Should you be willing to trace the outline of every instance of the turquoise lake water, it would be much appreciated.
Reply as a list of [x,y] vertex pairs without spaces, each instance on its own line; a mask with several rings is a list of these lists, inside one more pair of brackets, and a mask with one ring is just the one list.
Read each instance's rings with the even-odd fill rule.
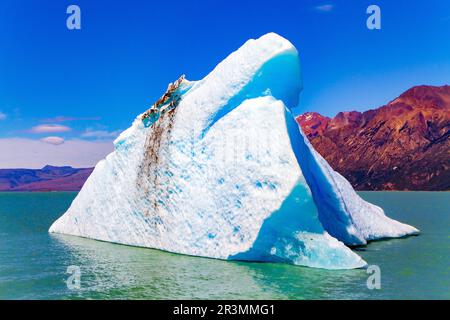
[[[48,234],[48,228],[68,207],[77,193],[0,193],[0,299],[262,299],[450,299],[450,193],[406,192],[360,192],[365,199],[383,207],[390,216],[419,228],[422,232],[421,236],[375,242],[355,250],[371,265],[379,265],[381,272],[381,290],[368,290],[366,283],[368,275],[365,270],[331,271],[281,264],[232,262],[178,255],[150,249],[136,248],[74,237]],[[66,273],[68,266],[78,266],[81,273],[79,289],[68,289],[66,281],[70,274]]]

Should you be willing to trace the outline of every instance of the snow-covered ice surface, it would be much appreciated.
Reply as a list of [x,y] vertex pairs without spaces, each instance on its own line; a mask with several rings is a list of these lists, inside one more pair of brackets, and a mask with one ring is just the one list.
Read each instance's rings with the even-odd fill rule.
[[399,223],[386,217],[381,208],[369,204],[358,197],[346,180],[331,169],[304,138],[290,111],[298,102],[298,97],[302,87],[300,67],[297,51],[289,41],[272,33],[255,40],[250,40],[224,60],[205,79],[195,82],[185,81],[180,102],[176,108],[164,114],[150,127],[145,126],[140,116],[115,141],[115,151],[98,164],[67,212],[51,226],[50,232],[68,234],[117,243],[154,248],[178,253],[216,258],[258,261],[278,261],[307,266],[332,269],[362,268],[366,262],[343,244],[361,244],[377,238],[399,236],[417,232],[414,228]]

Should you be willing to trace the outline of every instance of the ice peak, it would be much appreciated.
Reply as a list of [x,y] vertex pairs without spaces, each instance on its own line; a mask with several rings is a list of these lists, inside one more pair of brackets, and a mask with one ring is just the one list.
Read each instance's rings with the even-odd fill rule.
[[260,38],[256,39],[252,39],[248,41],[253,41],[258,42],[258,45],[266,45],[271,46],[272,50],[277,49],[281,52],[282,51],[286,51],[290,50],[297,51],[294,45],[288,40],[274,32],[269,32],[269,33],[262,35]]
[[[250,39],[220,63],[202,80],[195,83],[189,93],[181,101],[177,111],[180,116],[188,118],[191,125],[195,122],[195,127],[200,129],[204,134],[221,118],[233,110],[245,100],[270,95],[284,103],[287,108],[297,107],[299,94],[302,88],[301,71],[297,50],[289,41],[274,33],[269,33],[257,39]],[[192,112],[194,105],[195,113]]]

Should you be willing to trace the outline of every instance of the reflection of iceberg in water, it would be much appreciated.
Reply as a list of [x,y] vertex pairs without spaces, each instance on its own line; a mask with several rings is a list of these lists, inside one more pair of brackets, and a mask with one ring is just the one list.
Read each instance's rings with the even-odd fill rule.
[[[296,106],[302,86],[300,65],[297,51],[289,41],[275,34],[268,34],[256,40],[250,40],[224,60],[205,78],[196,82],[189,82],[182,78],[169,88],[167,93],[147,112],[137,117],[131,127],[121,134],[115,142],[115,151],[98,164],[67,212],[51,226],[50,232],[68,234],[122,244],[160,249],[183,254],[233,260],[277,261],[313,267],[332,269],[347,269],[363,267],[366,263],[345,245],[365,244],[367,240],[408,235],[418,230],[387,218],[382,209],[368,203],[359,198],[346,180],[334,172],[310,146],[303,136],[291,113],[291,108]],[[238,147],[246,151],[242,156],[234,158],[232,165],[222,159],[235,153]],[[245,147],[245,143],[263,147],[259,149]]]
[[53,238],[64,246],[71,256],[71,264],[81,266],[81,290],[67,292],[69,298],[103,299],[108,298],[120,299],[121,297],[129,299],[323,299],[340,297],[339,292],[349,292],[360,286],[361,290],[353,293],[354,298],[367,298],[373,294],[364,287],[367,276],[365,270],[353,270],[331,271],[308,268],[300,268],[282,264],[265,263],[231,262],[173,254],[161,251],[135,247],[123,246],[76,237],[54,234]]
[[81,290],[72,294],[76,296],[87,298],[120,298],[121,293],[128,299],[188,299],[238,297],[242,296],[268,298],[270,297],[265,288],[261,288],[255,281],[250,268],[237,264],[211,259],[203,259],[182,255],[177,255],[155,250],[125,246],[119,246],[103,242],[63,235],[54,235],[55,239],[65,245],[72,256],[72,264],[80,266],[82,275],[81,280]]

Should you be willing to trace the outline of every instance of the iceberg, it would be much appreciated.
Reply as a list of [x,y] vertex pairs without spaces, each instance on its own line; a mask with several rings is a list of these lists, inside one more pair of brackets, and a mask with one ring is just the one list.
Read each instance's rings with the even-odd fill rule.
[[359,245],[378,238],[403,236],[418,233],[416,229],[385,217],[382,209],[362,200],[343,177],[332,170],[323,158],[318,155],[304,136],[290,111],[297,105],[302,85],[300,64],[297,50],[289,41],[274,33],[269,33],[256,40],[250,40],[220,63],[213,71],[200,81],[188,81],[183,77],[169,86],[167,92],[146,112],[136,117],[131,127],[122,133],[114,142],[115,150],[99,163],[65,214],[52,224],[49,231],[127,245],[153,248],[182,254],[232,260],[279,262],[328,269],[348,269],[364,267],[367,263],[345,245]]

